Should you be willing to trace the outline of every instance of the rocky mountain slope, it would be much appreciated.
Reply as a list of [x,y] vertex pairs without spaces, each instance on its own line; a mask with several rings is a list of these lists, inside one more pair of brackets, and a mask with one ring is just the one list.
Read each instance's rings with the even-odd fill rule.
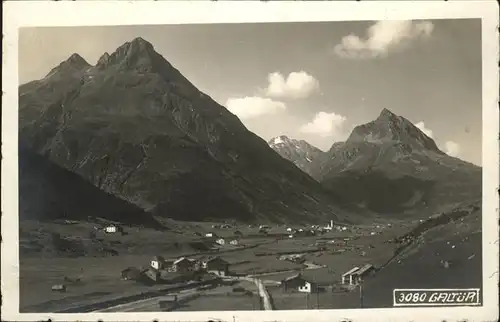
[[344,144],[336,145],[330,150],[328,155],[316,169],[315,175],[325,186],[352,202],[356,203],[379,213],[397,213],[411,211],[419,211],[432,212],[457,203],[472,202],[481,198],[482,194],[481,168],[456,158],[449,156],[440,150],[432,139],[427,136],[408,120],[385,109],[375,121],[356,127]]
[[30,148],[59,165],[79,175],[100,189],[123,199],[157,215],[184,220],[207,220],[232,218],[244,221],[266,220],[279,221],[315,221],[348,216],[337,207],[334,199],[321,185],[277,154],[260,138],[245,128],[238,118],[201,92],[155,50],[151,44],[139,37],[122,45],[112,54],[104,54],[93,67],[76,53],[52,70],[45,78],[19,86],[20,140]]
[[19,154],[19,210],[20,220],[36,220],[41,221],[57,219],[78,220],[86,220],[105,219],[118,222],[127,225],[140,225],[151,228],[161,229],[165,228],[150,215],[136,206],[106,193],[100,190],[79,176],[52,163],[43,157],[21,147]]
[[[374,212],[385,215],[406,212],[431,212],[464,202],[472,202],[481,198],[481,168],[456,158],[447,155],[439,149],[433,139],[427,136],[408,120],[384,108],[376,120],[356,127],[346,141],[334,143],[328,152],[316,154],[306,168],[299,166],[331,191],[344,200]],[[288,153],[288,148],[277,149],[272,143],[273,149],[296,164],[304,164],[305,153],[298,152]],[[295,144],[281,144],[288,147]],[[306,142],[303,146],[309,146]]]
[[307,142],[303,140],[298,140],[292,139],[283,135],[272,139],[268,142],[269,146],[284,158],[292,162],[303,171],[310,175],[314,174],[314,168],[319,158],[321,158],[325,153]]

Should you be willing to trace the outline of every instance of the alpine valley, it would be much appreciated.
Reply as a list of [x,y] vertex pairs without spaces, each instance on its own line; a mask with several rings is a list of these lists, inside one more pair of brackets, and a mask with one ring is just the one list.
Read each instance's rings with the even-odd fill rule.
[[[445,289],[478,288],[482,285],[482,247],[481,168],[443,153],[433,141],[408,120],[384,108],[374,121],[356,127],[344,142],[333,142],[329,151],[323,151],[302,140],[279,136],[267,142],[247,129],[237,116],[195,87],[145,40],[137,37],[109,54],[105,52],[93,66],[76,53],[52,69],[45,77],[19,86],[19,311],[41,313],[171,311],[329,309],[393,307],[393,288]],[[356,287],[362,277],[362,292]]]

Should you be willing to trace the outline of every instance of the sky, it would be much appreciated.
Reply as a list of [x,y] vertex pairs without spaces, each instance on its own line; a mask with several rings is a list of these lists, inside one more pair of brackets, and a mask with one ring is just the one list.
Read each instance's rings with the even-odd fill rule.
[[21,29],[19,39],[19,83],[42,78],[54,67],[74,53],[78,53],[93,65],[104,52],[111,53],[120,45],[137,37],[141,37],[152,43],[155,49],[196,86],[239,117],[248,129],[267,140],[279,135],[305,140],[323,150],[328,150],[333,143],[345,140],[355,126],[374,120],[384,107],[408,119],[436,141],[442,151],[481,166],[482,137],[481,90],[481,27],[479,18],[423,21],[365,21],[231,24],[138,26],[93,27],[54,27]]

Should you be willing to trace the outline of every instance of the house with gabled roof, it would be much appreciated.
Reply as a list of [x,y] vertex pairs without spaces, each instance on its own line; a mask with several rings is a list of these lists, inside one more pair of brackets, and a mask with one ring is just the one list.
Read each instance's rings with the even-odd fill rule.
[[346,284],[355,285],[359,284],[365,277],[369,275],[375,271],[375,267],[370,264],[366,264],[360,268],[359,267],[355,267],[346,272],[342,275],[342,284]]
[[202,262],[202,267],[209,273],[211,273],[220,276],[225,276],[229,275],[229,263],[220,257],[218,256],[214,256],[216,257],[211,257],[207,259]]
[[154,256],[150,263],[152,268],[156,269],[157,270],[163,269],[165,265],[165,259],[161,256]]
[[171,269],[174,272],[189,272],[195,270],[196,262],[195,260],[186,258],[187,257],[181,257],[173,262]]
[[317,283],[310,281],[305,278],[299,273],[298,273],[282,280],[281,285],[283,292],[297,292],[310,293],[314,293],[318,292],[318,287]]

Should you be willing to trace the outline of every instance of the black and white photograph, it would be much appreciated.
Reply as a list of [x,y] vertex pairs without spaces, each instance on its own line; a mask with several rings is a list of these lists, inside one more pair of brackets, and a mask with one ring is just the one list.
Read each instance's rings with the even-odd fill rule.
[[[498,293],[498,260],[498,29],[498,4],[467,0],[442,16],[408,8],[398,19],[398,5],[382,4],[372,17],[365,11],[359,20],[354,12],[337,13],[329,20],[320,17],[296,19],[298,4],[253,4],[245,14],[244,7],[228,6],[236,15],[224,21],[223,3],[212,3],[195,16],[207,18],[177,22],[195,8],[165,3],[141,24],[131,3],[109,17],[95,6],[52,12],[63,23],[37,18],[45,23],[15,24],[14,35],[4,40],[4,49],[14,48],[5,61],[13,66],[4,70],[3,120],[2,143],[2,177],[11,176],[13,181],[2,179],[2,206],[2,292],[5,299],[8,286],[16,287],[8,313],[18,318],[25,314],[53,319],[59,315],[94,321],[110,313],[133,313],[136,321],[143,315],[162,320],[196,320],[188,315],[226,321],[321,319],[330,321],[337,311],[345,318],[361,311],[368,320],[371,309],[385,309],[399,320],[432,307],[443,310],[439,320],[454,313],[484,321],[498,317]],[[172,22],[163,14],[171,7],[170,18],[181,12]],[[218,312],[234,312],[220,319]],[[268,7],[272,13],[257,18]]]

